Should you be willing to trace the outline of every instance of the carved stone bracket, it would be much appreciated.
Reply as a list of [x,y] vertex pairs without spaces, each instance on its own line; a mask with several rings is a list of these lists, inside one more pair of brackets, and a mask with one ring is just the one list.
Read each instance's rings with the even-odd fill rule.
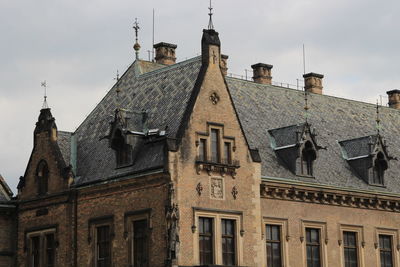
[[201,196],[203,189],[203,187],[201,183],[199,182],[196,187],[196,190],[199,196]]
[[235,185],[232,189],[231,193],[234,199],[236,200],[237,199],[238,191]]

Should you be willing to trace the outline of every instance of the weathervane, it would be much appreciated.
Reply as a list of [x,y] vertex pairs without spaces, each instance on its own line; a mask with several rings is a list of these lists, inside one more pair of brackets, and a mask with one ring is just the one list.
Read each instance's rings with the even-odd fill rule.
[[212,0],[210,0],[210,4],[208,10],[209,8],[209,21],[208,28],[209,30],[213,30],[214,28],[212,20],[212,14],[213,16],[212,9],[213,11],[212,4]]
[[46,80],[42,82],[41,83],[41,87],[45,88],[44,89],[44,101],[42,107],[42,109],[48,109],[49,107],[48,108],[47,97],[47,84]]
[[376,127],[378,136],[380,135],[380,131],[381,127],[380,122],[380,117],[379,106],[378,101],[377,99],[376,110]]
[[138,30],[140,29],[137,18],[135,18],[135,22],[133,28],[135,31],[135,43],[133,47],[135,51],[136,57],[136,59],[139,59],[139,54],[140,46],[138,42]]

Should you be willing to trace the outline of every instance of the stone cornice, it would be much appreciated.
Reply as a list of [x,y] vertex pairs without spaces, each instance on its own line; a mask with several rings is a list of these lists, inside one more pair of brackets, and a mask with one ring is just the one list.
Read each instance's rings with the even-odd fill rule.
[[317,188],[308,186],[285,184],[277,182],[263,181],[260,188],[261,198],[276,199],[309,203],[318,204],[339,206],[346,207],[378,210],[396,212],[400,212],[400,197],[392,196],[387,196],[376,194],[371,194],[338,190],[326,188]]

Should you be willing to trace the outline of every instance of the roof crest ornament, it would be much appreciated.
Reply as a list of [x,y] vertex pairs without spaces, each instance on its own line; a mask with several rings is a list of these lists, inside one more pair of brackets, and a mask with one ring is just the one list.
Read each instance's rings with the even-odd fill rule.
[[305,113],[304,117],[305,115],[305,121],[307,125],[308,123],[308,119],[309,115],[308,111],[310,108],[308,104],[308,93],[305,89],[304,94],[305,105],[304,107]]
[[42,107],[42,109],[48,109],[49,107],[47,101],[47,83],[45,79],[42,83],[41,81],[41,87],[45,88],[44,89],[44,101]]
[[214,27],[212,19],[212,15],[213,15],[212,11],[213,9],[212,4],[212,0],[210,0],[210,4],[208,10],[209,8],[209,19],[208,30],[214,30]]
[[137,18],[135,18],[135,22],[133,28],[135,31],[135,43],[133,47],[135,51],[136,56],[136,60],[140,59],[139,58],[139,51],[141,47],[139,43],[138,42],[138,32],[140,28],[138,22]]
[[381,121],[380,118],[380,114],[378,101],[377,99],[376,108],[376,125],[377,135],[380,136],[381,125],[380,122]]
[[120,95],[118,95],[122,92],[121,91],[119,87],[119,82],[120,78],[119,76],[119,72],[117,69],[116,77],[113,79],[116,80],[116,94],[117,100],[116,98],[117,102],[117,109],[121,108],[120,107]]

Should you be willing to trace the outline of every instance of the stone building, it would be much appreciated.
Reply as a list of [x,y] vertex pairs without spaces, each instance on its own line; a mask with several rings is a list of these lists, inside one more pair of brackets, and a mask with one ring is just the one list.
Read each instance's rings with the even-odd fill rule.
[[260,63],[252,65],[254,82],[226,76],[229,58],[221,54],[221,44],[217,32],[211,27],[203,32],[201,43],[201,56],[176,63],[176,45],[165,43],[156,44],[156,63],[138,59],[132,64],[74,133],[59,131],[49,108],[41,109],[34,133],[34,147],[24,175],[20,179],[17,196],[11,199],[10,191],[0,179],[0,266],[27,266],[31,267],[70,266],[104,267],[109,266],[159,267],[164,266],[242,266],[256,267],[399,266],[400,230],[400,162],[400,129],[399,90],[389,91],[390,107],[377,107],[371,104],[323,95],[322,74],[311,73],[304,75],[306,91],[274,86],[272,80],[272,65]]

